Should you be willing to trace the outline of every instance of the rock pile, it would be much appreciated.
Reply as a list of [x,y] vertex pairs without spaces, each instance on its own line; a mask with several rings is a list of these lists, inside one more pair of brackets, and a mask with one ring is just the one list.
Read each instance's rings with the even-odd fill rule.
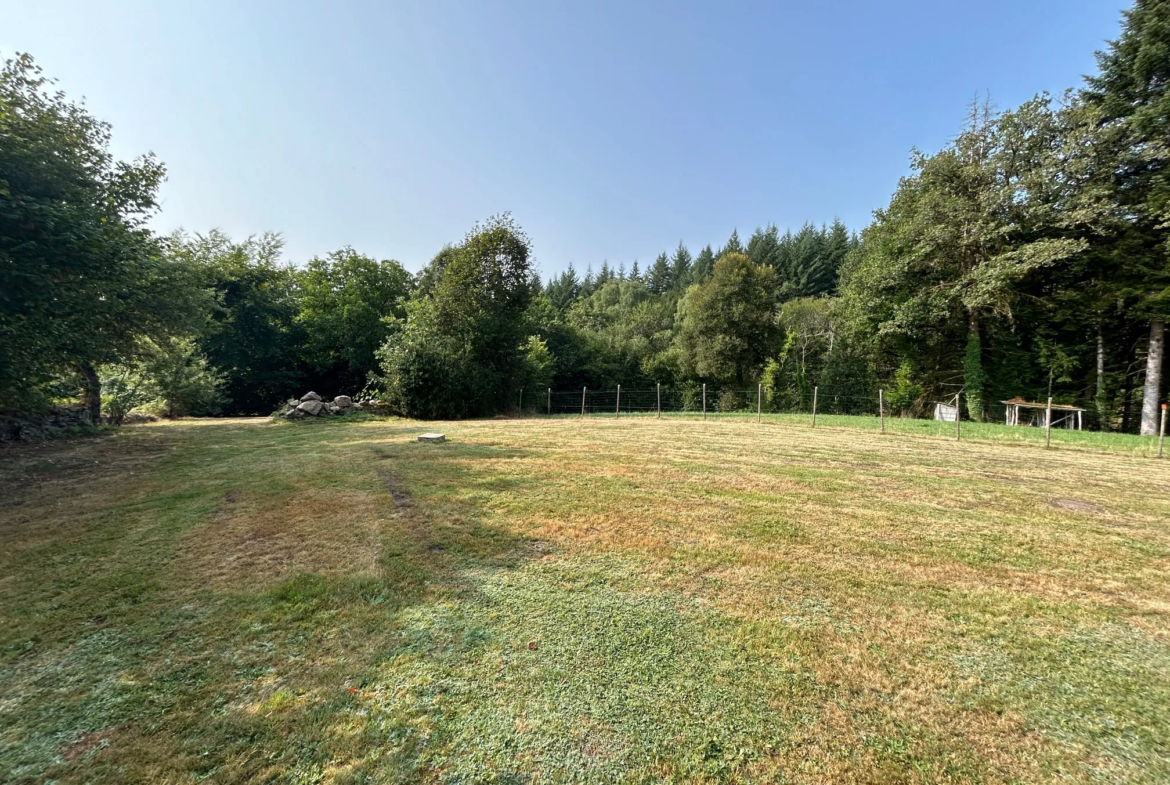
[[293,399],[286,402],[281,416],[290,419],[299,419],[309,416],[340,415],[355,411],[357,407],[349,396],[337,396],[331,401],[324,401],[316,392],[309,392],[298,400]]

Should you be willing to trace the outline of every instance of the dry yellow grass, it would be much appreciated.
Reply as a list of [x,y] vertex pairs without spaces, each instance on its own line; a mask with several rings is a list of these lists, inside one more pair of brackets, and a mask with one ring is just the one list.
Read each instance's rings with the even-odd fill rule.
[[[130,428],[111,438],[0,452],[0,483],[17,490],[0,509],[4,660],[0,773],[12,781],[170,780],[422,781],[979,782],[1160,782],[1170,772],[1170,468],[1136,455],[766,423],[635,419],[482,421],[456,423],[207,421]],[[447,432],[448,445],[418,445],[413,436],[431,428]]]

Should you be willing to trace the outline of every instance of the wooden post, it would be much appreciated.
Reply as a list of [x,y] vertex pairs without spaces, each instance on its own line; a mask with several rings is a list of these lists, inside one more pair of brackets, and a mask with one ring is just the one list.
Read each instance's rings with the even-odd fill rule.
[[661,384],[657,382],[657,419],[661,419]]
[[1165,434],[1165,429],[1167,409],[1167,404],[1161,404],[1161,410],[1159,431],[1158,452],[1158,458],[1163,458],[1163,445]]
[[519,395],[519,399],[518,412],[519,416],[522,416],[522,406],[523,392],[523,388],[520,388]]
[[581,414],[582,419],[585,415],[586,395],[587,387],[583,387],[582,401]]
[[706,413],[706,383],[703,383],[702,388],[702,417],[705,421]]
[[758,385],[757,410],[757,422],[761,422],[762,414],[762,383]]
[[1050,447],[1051,441],[1052,398],[1050,396],[1047,401],[1046,414],[1046,421],[1045,425],[1046,429],[1046,447]]
[[814,393],[812,407],[812,427],[815,428],[816,422],[817,403],[818,387],[814,385]]
[[547,406],[548,410],[547,414],[551,416],[551,386],[548,390],[548,404]]
[[616,402],[615,417],[620,417],[620,384],[617,385]]
[[879,408],[880,428],[880,432],[884,434],[884,391],[879,388]]
[[960,401],[961,391],[956,394],[955,405],[956,438],[956,440],[961,440],[961,416]]

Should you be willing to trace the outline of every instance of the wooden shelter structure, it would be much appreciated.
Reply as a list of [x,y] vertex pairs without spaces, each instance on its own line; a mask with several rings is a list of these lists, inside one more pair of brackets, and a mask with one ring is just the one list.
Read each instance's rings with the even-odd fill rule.
[[1007,426],[1016,426],[1020,425],[1040,427],[1048,427],[1047,419],[1050,408],[1052,419],[1051,428],[1063,427],[1067,429],[1082,430],[1084,408],[1063,404],[1052,404],[1051,407],[1046,403],[1029,402],[1019,397],[1000,402],[1006,407],[1005,421]]

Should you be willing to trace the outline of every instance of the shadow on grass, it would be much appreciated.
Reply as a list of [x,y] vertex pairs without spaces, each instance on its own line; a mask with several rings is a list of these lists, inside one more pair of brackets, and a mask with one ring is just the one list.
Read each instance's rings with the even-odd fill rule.
[[[520,457],[514,452],[477,445],[376,445],[379,457],[354,463],[355,445],[417,433],[418,426],[380,428],[368,434],[330,422],[319,424],[175,427],[119,435],[116,454],[98,455],[90,443],[38,453],[26,474],[39,477],[20,510],[24,526],[4,532],[23,557],[4,566],[12,578],[0,586],[5,625],[0,681],[7,707],[0,719],[0,779],[9,782],[141,781],[205,776],[221,781],[257,781],[316,771],[356,754],[335,731],[355,709],[353,686],[369,679],[386,651],[403,643],[402,615],[417,606],[475,601],[478,582],[468,576],[514,569],[544,553],[532,540],[484,523],[482,491],[492,479],[468,464]],[[356,503],[377,521],[375,568],[323,572],[308,570],[271,582],[225,588],[198,574],[175,580],[190,533],[221,524],[225,506],[238,520],[287,492],[337,495],[337,514],[344,517]],[[306,473],[295,457],[312,450],[317,468]],[[183,450],[161,449],[180,440]],[[322,516],[323,528],[338,523]]]

